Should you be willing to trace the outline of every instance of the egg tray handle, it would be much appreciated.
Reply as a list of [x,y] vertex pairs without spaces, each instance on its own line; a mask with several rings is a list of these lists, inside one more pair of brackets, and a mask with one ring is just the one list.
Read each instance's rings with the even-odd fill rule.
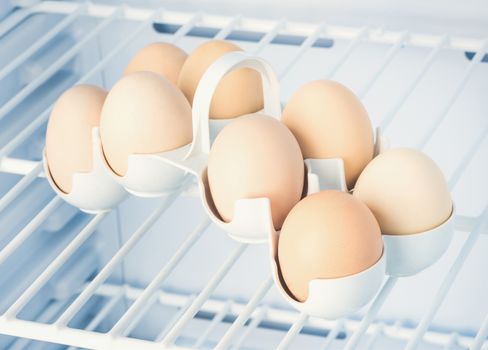
[[260,73],[263,87],[264,101],[264,114],[279,119],[281,115],[281,110],[279,86],[279,82],[271,66],[265,60],[248,54],[243,52],[230,52],[222,56],[210,65],[202,77],[198,85],[194,96],[192,112],[193,140],[192,144],[186,158],[203,153],[208,155],[210,148],[209,115],[212,98],[220,82],[228,73],[241,68],[250,68]]

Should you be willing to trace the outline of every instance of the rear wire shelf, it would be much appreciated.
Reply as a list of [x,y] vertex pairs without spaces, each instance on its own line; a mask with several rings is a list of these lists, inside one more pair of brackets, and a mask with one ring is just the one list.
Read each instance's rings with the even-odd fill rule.
[[[16,233],[0,240],[0,268],[9,269],[15,263],[16,251],[34,249],[28,245],[38,230],[47,226],[64,227],[63,216],[74,222],[75,232],[58,239],[45,265],[22,274],[34,274],[29,281],[0,303],[0,334],[8,335],[3,346],[13,349],[27,349],[38,341],[61,344],[71,348],[107,349],[224,348],[259,348],[259,330],[274,330],[279,340],[270,346],[285,349],[299,344],[299,338],[313,338],[318,348],[374,348],[381,337],[395,340],[394,347],[411,349],[421,346],[449,348],[488,348],[488,314],[475,333],[452,331],[448,332],[432,327],[433,320],[479,237],[488,232],[488,202],[485,197],[478,215],[469,215],[457,207],[456,228],[462,242],[459,251],[452,258],[446,271],[438,276],[432,294],[424,295],[430,302],[416,324],[377,317],[397,282],[397,278],[387,278],[381,291],[361,315],[354,318],[331,321],[307,317],[294,311],[262,300],[273,287],[270,275],[258,283],[255,291],[246,301],[214,296],[216,288],[232,271],[233,267],[251,246],[233,244],[226,257],[210,275],[205,285],[193,294],[166,290],[162,284],[183,261],[192,259],[192,248],[211,226],[207,219],[201,219],[174,249],[172,254],[145,284],[113,283],[109,278],[116,272],[124,269],[125,259],[178,198],[194,196],[191,187],[182,189],[159,201],[125,239],[121,237],[112,255],[77,284],[78,288],[59,297],[47,297],[46,307],[32,319],[25,315],[35,300],[42,299],[51,280],[63,276],[76,276],[83,266],[97,266],[97,261],[83,256],[82,252],[109,217],[120,216],[123,211],[89,216],[75,211],[50,192],[49,198],[24,204],[36,208],[36,212],[26,219],[22,226],[12,228]],[[364,102],[379,85],[387,85],[384,75],[405,47],[421,50],[424,57],[382,114],[372,116],[373,122],[389,135],[407,102],[416,98],[415,92],[434,68],[441,55],[461,53],[464,59],[453,84],[446,86],[441,99],[435,100],[430,119],[417,128],[411,146],[435,152],[439,133],[467,89],[473,76],[488,72],[477,70],[485,59],[487,39],[466,38],[366,28],[252,19],[129,7],[57,1],[45,1],[30,7],[18,8],[0,22],[0,52],[6,52],[1,40],[36,15],[56,16],[55,22],[22,52],[0,67],[0,84],[16,92],[9,96],[0,95],[0,130],[5,127],[0,136],[0,173],[7,179],[0,200],[0,217],[9,215],[25,193],[42,193],[36,189],[44,183],[39,154],[32,157],[22,151],[42,133],[54,101],[62,89],[48,97],[49,103],[45,110],[20,118],[20,107],[85,51],[105,33],[123,22],[130,23],[131,31],[101,54],[99,60],[83,67],[77,79],[63,83],[65,88],[71,84],[98,81],[107,88],[106,75],[112,64],[149,30],[177,44],[190,37],[227,39],[242,42],[248,51],[264,55],[272,46],[287,51],[276,60],[270,59],[284,85],[290,76],[299,76],[298,68],[313,51],[333,48],[327,65],[308,68],[315,74],[306,79],[336,78],[364,44],[383,50],[365,68],[358,85],[352,87]],[[486,173],[487,148],[482,149],[488,130],[486,117],[470,128],[476,131],[463,151],[452,155],[454,164],[449,170],[448,182],[453,191],[473,164]],[[55,38],[60,38],[79,19],[91,19],[90,26],[42,69],[35,71],[25,84],[9,84],[8,77],[27,65]],[[152,309],[165,306],[174,310],[157,329],[151,339],[138,338],[134,331]],[[190,338],[184,331],[196,319],[206,323],[201,332]],[[89,303],[93,312],[82,326],[75,326],[77,318]],[[122,304],[123,308],[107,329],[101,326]],[[76,256],[80,256],[77,265],[65,263]],[[0,296],[6,282],[0,279]],[[438,90],[444,90],[443,82],[439,80]],[[151,262],[140,261],[141,269]],[[17,129],[8,127],[16,123],[20,125]],[[239,281],[239,276],[229,276]]]

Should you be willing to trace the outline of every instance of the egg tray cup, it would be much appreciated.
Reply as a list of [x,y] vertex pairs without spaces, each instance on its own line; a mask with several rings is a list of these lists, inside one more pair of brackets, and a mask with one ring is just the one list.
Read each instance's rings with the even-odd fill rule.
[[308,296],[306,300],[301,302],[292,297],[285,286],[280,270],[278,260],[278,254],[279,232],[272,232],[270,236],[270,253],[273,278],[280,293],[293,307],[301,312],[311,316],[329,319],[337,319],[351,315],[358,311],[372,300],[379,290],[383,282],[385,276],[386,262],[386,252],[384,248],[381,256],[377,262],[368,268],[355,274],[337,278],[330,278],[314,279],[309,282]]
[[116,182],[111,176],[105,165],[105,160],[102,153],[98,127],[92,128],[92,157],[93,169],[89,172],[80,172],[72,174],[72,190],[68,193],[62,191],[55,182],[51,174],[45,150],[43,152],[43,168],[48,182],[57,195],[70,204],[89,214],[94,214],[109,211],[115,207],[126,198],[128,194],[123,187]]
[[[414,275],[429,267],[439,260],[447,250],[452,240],[454,233],[454,227],[455,207],[453,203],[453,207],[450,216],[441,224],[431,229],[411,234],[394,235],[386,233],[382,233],[386,254],[386,274],[394,277],[405,277]],[[375,156],[382,153],[389,148],[389,140],[382,136],[377,128],[376,133]]]
[[429,267],[439,260],[448,249],[452,240],[454,233],[454,224],[455,210],[454,205],[452,211],[449,217],[441,224],[429,230],[411,234],[402,235],[382,234],[387,253],[387,274],[394,277],[404,277],[414,275]]
[[[355,274],[337,278],[312,279],[309,283],[309,293],[307,299],[302,302],[296,300],[289,292],[283,280],[279,266],[278,255],[278,246],[280,232],[272,230],[269,234],[270,246],[270,256],[273,278],[280,293],[294,308],[307,315],[329,319],[337,319],[351,315],[370,302],[379,290],[385,277],[386,263],[386,248],[384,248],[381,256],[377,262],[368,268]],[[308,182],[307,195],[324,190],[336,190],[347,192],[342,159],[322,159],[312,163],[320,166],[319,176],[315,173],[308,173]]]

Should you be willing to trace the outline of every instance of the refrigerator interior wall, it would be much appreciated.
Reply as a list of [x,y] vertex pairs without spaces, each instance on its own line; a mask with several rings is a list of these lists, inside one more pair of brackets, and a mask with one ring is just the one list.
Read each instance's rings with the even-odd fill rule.
[[[488,59],[473,65],[473,50],[462,50],[445,47],[438,51],[423,74],[419,75],[434,48],[398,42],[402,34],[388,41],[363,39],[344,57],[353,40],[341,38],[324,31],[312,47],[303,52],[303,44],[311,33],[306,25],[291,24],[289,28],[260,50],[259,55],[271,63],[280,77],[283,104],[299,86],[313,79],[330,78],[342,82],[360,96],[368,111],[374,126],[382,126],[392,145],[423,148],[439,165],[448,179],[455,179],[461,168],[463,174],[452,190],[460,225],[472,222],[481,215],[487,203],[488,149],[488,103],[485,97],[488,90]],[[139,21],[115,20],[89,41],[47,79],[3,116],[6,106],[76,44],[81,42],[104,18],[80,16],[0,82],[0,150],[49,107],[61,92],[84,76],[141,25]],[[176,200],[118,266],[107,281],[69,323],[69,327],[80,329],[91,328],[99,332],[109,331],[144,288],[148,286],[194,229],[207,220],[198,199],[190,189]],[[89,280],[93,279],[156,208],[168,199],[144,199],[131,197],[97,226],[96,233],[81,246],[27,304],[16,317],[41,323],[50,323],[63,313]],[[162,285],[161,303],[154,303],[126,334],[130,337],[152,341],[165,335],[179,315],[178,311],[194,299],[239,245],[213,226],[209,226]],[[0,314],[4,313],[93,218],[61,202],[58,208],[4,261],[0,260]],[[485,272],[488,235],[482,234],[430,326],[431,331],[474,337],[488,312],[488,276]],[[376,323],[393,330],[415,328],[431,304],[440,285],[467,238],[469,233],[460,231],[456,235],[448,251],[439,262],[418,275],[399,280],[378,315]],[[87,81],[109,89],[119,78],[130,57],[145,44],[155,41],[174,41],[188,52],[220,31],[218,21],[196,22],[185,36],[177,37],[173,34],[182,28],[180,18],[170,16],[147,26],[124,49],[119,51],[106,67]],[[264,244],[247,248],[212,294],[211,299],[224,304],[230,301],[235,305],[246,304],[269,276],[268,250]],[[6,247],[53,198],[53,193],[44,178],[38,178],[0,213],[0,250]],[[0,67],[7,66],[63,19],[65,14],[32,14],[0,38]],[[293,321],[285,317],[281,323],[265,315],[245,340],[245,346],[251,348],[268,348],[277,346]],[[39,162],[44,142],[45,123],[7,157]],[[176,340],[176,345],[192,347],[211,322],[214,313],[202,309]],[[320,347],[332,325],[323,329],[310,320],[292,345],[296,348]],[[227,37],[249,52],[255,51],[266,32],[258,24],[255,30],[232,30]],[[65,347],[0,335],[0,348],[14,349],[59,348]],[[4,169],[0,173],[0,198],[6,195],[23,176]],[[213,330],[204,343],[208,347],[215,346],[236,316],[228,315]],[[259,305],[293,312],[273,287]],[[377,339],[376,347],[403,348],[405,340],[385,333]],[[338,328],[332,347],[342,348],[353,330]],[[113,306],[103,319],[95,318],[112,300]],[[371,36],[382,37],[385,33],[378,29],[370,32]],[[406,94],[417,76],[419,80],[410,93]],[[422,348],[438,348],[426,341]],[[373,327],[365,339],[373,339]],[[464,163],[466,155],[473,155],[468,163]],[[360,320],[362,313],[353,317],[352,321]]]

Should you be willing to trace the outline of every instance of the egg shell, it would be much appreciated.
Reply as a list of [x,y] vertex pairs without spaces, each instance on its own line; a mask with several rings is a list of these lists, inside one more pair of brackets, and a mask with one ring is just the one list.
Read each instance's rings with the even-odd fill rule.
[[359,100],[352,91],[338,82],[325,80],[317,80],[306,84],[293,94],[284,109],[282,119],[298,140],[303,154],[305,158],[340,158],[344,160],[346,180],[349,190],[353,187],[359,175],[363,169],[373,157],[374,149],[374,140],[372,126],[367,112]]
[[112,170],[121,177],[127,172],[128,162],[128,157],[133,154],[153,154],[173,150],[191,143],[192,133],[191,107],[182,93],[172,83],[162,76],[149,72],[138,72],[124,77],[115,84],[108,94],[102,109],[100,125],[100,135],[105,157]]
[[102,107],[107,94],[105,90],[92,85],[77,85],[64,92],[54,104],[48,123],[46,135],[46,156],[48,161],[49,171],[55,183],[62,192],[69,193],[72,189],[72,177],[74,173],[85,173],[91,171],[93,167],[92,150],[92,129],[99,125]]
[[291,209],[300,199],[303,190],[304,178],[304,165],[299,147],[291,132],[279,121],[263,114],[252,114],[240,118],[227,125],[218,135],[210,151],[208,163],[208,179],[210,191],[215,206],[223,220],[227,222],[232,221],[235,201],[239,199],[260,198],[266,197],[270,199],[273,224],[276,229],[280,228],[286,216]]
[[139,50],[129,63],[124,72],[124,76],[137,72],[144,71],[152,72],[163,76],[174,84],[177,84],[178,77],[181,69],[187,57],[186,52],[174,45],[169,43],[157,42],[148,45]]
[[[212,119],[227,119],[252,113],[262,110],[264,106],[261,77],[257,71],[247,68],[241,68],[227,74],[222,80],[216,90],[212,99],[209,116]],[[212,63],[226,53],[236,51],[242,51],[241,48],[229,42],[221,40],[213,40],[205,43],[196,48],[188,57],[181,70],[178,82],[178,86],[183,92],[192,105],[196,89],[203,75]]]
[[451,214],[453,207],[447,183],[441,171],[434,161],[422,152],[413,149],[399,148],[386,151],[373,159],[364,170],[357,181],[354,192],[354,196],[364,202],[371,209],[378,221],[384,234],[395,235],[412,234],[429,230],[443,223]]
[[381,258],[383,250],[380,228],[375,218],[366,205],[348,193],[331,190],[316,193],[306,197],[293,207],[286,219],[279,236],[278,249],[278,259],[282,277],[290,293],[299,301],[306,301],[308,294],[310,281],[317,279],[330,279],[353,275],[363,271],[374,265]]

